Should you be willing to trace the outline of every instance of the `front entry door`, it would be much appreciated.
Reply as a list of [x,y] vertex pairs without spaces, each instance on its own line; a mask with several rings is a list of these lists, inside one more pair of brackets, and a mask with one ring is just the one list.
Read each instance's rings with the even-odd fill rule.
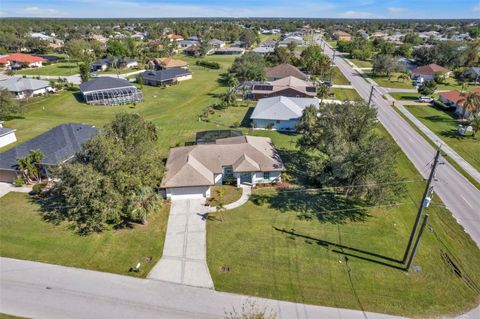
[[244,173],[240,173],[240,182],[243,183],[252,183],[252,174],[248,172]]

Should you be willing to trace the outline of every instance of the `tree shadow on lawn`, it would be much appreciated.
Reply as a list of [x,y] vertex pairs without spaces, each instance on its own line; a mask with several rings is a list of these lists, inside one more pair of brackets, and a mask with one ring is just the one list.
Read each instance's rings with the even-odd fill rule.
[[[282,148],[277,150],[288,172],[295,177],[297,183],[306,186],[312,186],[315,184],[312,175],[309,173],[310,171],[308,164],[309,163],[313,162],[312,158],[313,156],[307,153],[301,151],[297,149],[286,149]],[[284,133],[287,134],[293,134],[291,133]]]
[[253,114],[254,108],[255,107],[249,107],[245,115],[242,119],[240,126],[243,127],[247,128],[251,128],[251,115]]

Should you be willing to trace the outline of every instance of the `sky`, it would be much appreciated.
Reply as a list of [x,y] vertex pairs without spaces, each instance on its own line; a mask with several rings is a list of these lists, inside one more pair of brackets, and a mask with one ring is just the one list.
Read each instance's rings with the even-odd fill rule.
[[480,19],[480,0],[331,0],[263,0],[259,1],[247,0],[184,0],[180,1],[170,0],[0,0],[0,17],[60,17],[83,18],[109,18],[142,17],[151,18],[174,17],[302,17],[325,18],[469,18]]

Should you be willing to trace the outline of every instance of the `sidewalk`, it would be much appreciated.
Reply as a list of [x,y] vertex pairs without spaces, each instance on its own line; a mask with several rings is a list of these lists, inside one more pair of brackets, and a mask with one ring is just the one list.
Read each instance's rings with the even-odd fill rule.
[[184,200],[173,200],[171,205],[162,257],[147,276],[148,279],[153,279],[165,281],[191,286],[207,288],[213,289],[214,287],[208,268],[206,260],[206,227],[207,207],[204,199],[186,199]]
[[13,192],[28,193],[32,190],[32,188],[27,186],[19,187],[17,187],[10,183],[0,182],[0,198],[9,193],[9,192]]

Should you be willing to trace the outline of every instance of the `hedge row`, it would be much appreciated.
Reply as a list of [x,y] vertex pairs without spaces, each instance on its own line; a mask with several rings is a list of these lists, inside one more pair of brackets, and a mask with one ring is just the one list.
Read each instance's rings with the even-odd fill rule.
[[196,62],[196,66],[197,65],[205,67],[212,69],[220,69],[220,64],[216,62],[203,60],[197,60]]

